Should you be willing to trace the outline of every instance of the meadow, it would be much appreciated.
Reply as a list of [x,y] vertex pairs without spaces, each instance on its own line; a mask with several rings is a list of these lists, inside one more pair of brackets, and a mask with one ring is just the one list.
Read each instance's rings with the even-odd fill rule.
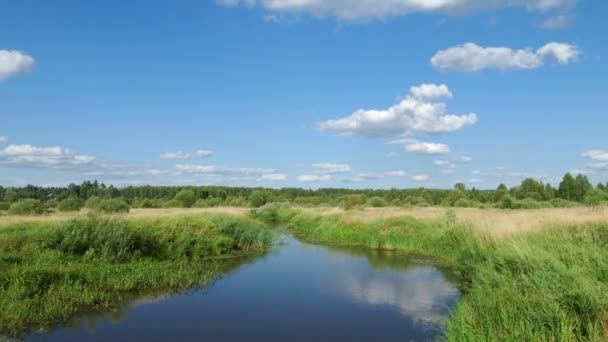
[[[256,209],[228,207],[206,208],[131,209],[129,213],[116,216],[92,216],[88,211],[31,216],[3,216],[0,220],[0,266],[4,271],[0,282],[0,306],[7,308],[0,313],[0,332],[14,334],[36,327],[47,328],[84,310],[110,308],[134,294],[155,290],[180,289],[206,284],[225,271],[217,258],[251,252],[263,253],[272,242],[274,227],[281,228],[305,242],[339,246],[356,246],[424,255],[447,267],[457,280],[464,295],[446,325],[445,339],[452,341],[604,341],[608,336],[608,223],[608,209],[601,207],[586,207],[516,210],[430,207],[361,207],[350,210],[333,207],[304,208],[290,205],[272,203]],[[206,260],[199,267],[192,267],[194,261]]]

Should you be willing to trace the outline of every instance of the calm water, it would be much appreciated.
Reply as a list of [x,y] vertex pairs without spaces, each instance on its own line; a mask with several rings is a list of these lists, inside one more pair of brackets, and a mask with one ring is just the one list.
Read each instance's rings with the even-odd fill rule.
[[130,303],[117,312],[84,316],[47,334],[26,336],[26,340],[62,341],[187,340],[225,341],[278,340],[341,340],[422,341],[431,340],[441,333],[443,320],[459,298],[459,292],[439,269],[423,262],[410,259],[403,255],[352,249],[336,249],[302,244],[291,238],[286,238],[283,244],[274,252],[260,259],[247,262],[207,288],[178,295],[143,298]]

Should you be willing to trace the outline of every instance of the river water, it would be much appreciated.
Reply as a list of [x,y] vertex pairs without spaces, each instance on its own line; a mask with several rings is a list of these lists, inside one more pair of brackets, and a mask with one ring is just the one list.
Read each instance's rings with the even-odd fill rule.
[[427,261],[409,257],[403,254],[356,249],[333,248],[304,244],[288,236],[270,253],[260,258],[243,260],[242,265],[207,287],[174,295],[146,297],[131,301],[115,312],[84,315],[49,332],[29,334],[25,339],[32,341],[184,341],[188,340],[225,341],[424,341],[436,339],[443,332],[444,322],[460,297],[460,293],[444,272]]

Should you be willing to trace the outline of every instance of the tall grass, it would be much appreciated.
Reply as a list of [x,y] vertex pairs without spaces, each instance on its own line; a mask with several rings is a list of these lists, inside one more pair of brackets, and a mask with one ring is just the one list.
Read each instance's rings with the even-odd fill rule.
[[362,246],[375,249],[400,250],[436,257],[438,261],[451,266],[465,294],[447,325],[446,339],[452,341],[603,341],[607,339],[608,295],[608,224],[556,225],[499,239],[487,231],[483,232],[468,225],[455,223],[454,217],[449,216],[432,220],[421,221],[410,217],[395,217],[365,222],[354,221],[346,214],[327,215],[323,216],[290,209],[275,209],[255,213],[258,218],[282,225],[305,241],[337,245]]
[[122,300],[147,291],[169,291],[206,284],[226,271],[226,267],[235,265],[215,257],[241,254],[247,252],[263,252],[272,242],[272,234],[259,223],[249,219],[230,216],[212,215],[212,216],[146,220],[127,220],[122,218],[94,217],[73,220],[62,223],[32,223],[4,226],[0,230],[0,334],[16,335],[32,328],[48,328],[85,310],[106,308],[118,305]]

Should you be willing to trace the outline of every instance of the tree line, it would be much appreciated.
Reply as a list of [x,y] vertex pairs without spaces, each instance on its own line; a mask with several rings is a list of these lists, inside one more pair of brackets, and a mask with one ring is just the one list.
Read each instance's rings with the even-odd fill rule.
[[608,184],[600,183],[593,187],[586,175],[566,173],[557,187],[531,178],[524,179],[521,184],[510,188],[501,183],[495,190],[468,189],[463,183],[458,183],[451,189],[428,189],[424,188],[404,189],[359,189],[323,188],[315,190],[300,188],[283,188],[279,189],[213,186],[131,186],[119,188],[96,181],[86,181],[79,185],[71,184],[66,187],[42,187],[30,185],[23,187],[0,187],[0,202],[6,205],[25,199],[33,199],[45,203],[60,203],[69,199],[69,206],[76,206],[76,200],[83,204],[101,199],[120,199],[132,207],[169,207],[214,206],[225,205],[258,207],[270,202],[287,202],[303,206],[340,205],[348,207],[368,204],[372,206],[433,205],[467,207],[476,207],[491,206],[504,208],[531,207],[559,207],[580,204],[596,205],[608,201]]

